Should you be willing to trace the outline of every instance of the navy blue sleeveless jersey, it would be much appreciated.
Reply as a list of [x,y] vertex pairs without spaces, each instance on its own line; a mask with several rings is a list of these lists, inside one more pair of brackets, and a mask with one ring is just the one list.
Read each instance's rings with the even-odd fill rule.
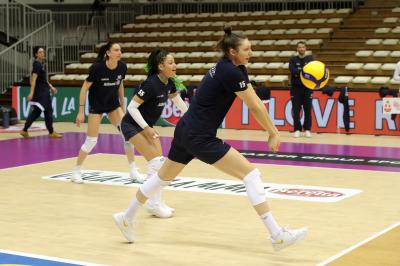
[[202,80],[190,105],[188,110],[181,119],[185,122],[194,134],[209,134],[216,135],[217,128],[221,125],[236,96],[235,92],[246,90],[249,83],[250,83],[245,65],[236,66],[228,58],[224,57],[219,60],[217,64],[209,70]]
[[43,65],[40,61],[35,60],[33,63],[32,74],[35,73],[37,76],[34,93],[33,96],[32,101],[40,103],[45,109],[51,105],[51,100],[49,88],[49,85],[46,78],[46,72]]
[[108,112],[114,110],[120,106],[119,97],[118,93],[120,84],[125,77],[127,71],[127,67],[125,63],[119,60],[116,68],[112,70],[107,67],[105,61],[97,62],[92,65],[89,70],[89,76],[85,79],[89,82],[93,82],[89,90],[89,112],[94,113]]
[[[168,100],[168,95],[176,92],[176,88],[172,80],[170,78],[167,84],[164,84],[159,78],[157,74],[155,74],[148,77],[140,86],[134,94],[144,101],[138,108],[142,116],[149,126],[153,126],[160,117],[165,105]],[[123,120],[132,124],[137,124],[128,112],[124,117]]]

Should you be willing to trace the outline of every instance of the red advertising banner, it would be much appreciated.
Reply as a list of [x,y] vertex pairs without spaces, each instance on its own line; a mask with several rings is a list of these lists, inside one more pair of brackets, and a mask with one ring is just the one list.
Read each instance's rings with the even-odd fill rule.
[[[390,115],[383,114],[382,100],[377,92],[353,92],[349,91],[350,123],[350,133],[361,134],[388,135],[400,135],[400,125],[399,114],[394,121]],[[338,100],[339,92],[335,92],[331,98],[320,91],[313,92],[312,132],[328,132],[333,133],[338,132],[345,133],[343,121],[343,106]],[[265,104],[272,119],[279,130],[286,131],[293,131],[293,121],[291,111],[292,107],[288,90],[271,90],[271,100]],[[260,129],[259,125],[251,115],[247,107],[241,100],[237,98],[226,117],[224,127],[238,129]]]
[[[378,92],[357,92],[349,91],[350,123],[350,129],[349,133],[360,134],[389,135],[400,136],[400,115],[397,115],[395,120],[392,120],[391,115],[383,113],[382,102]],[[339,92],[335,92],[331,98],[320,91],[315,91],[313,95],[312,128],[312,132],[345,133],[343,121],[343,106],[338,100]],[[279,130],[284,131],[293,131],[293,121],[291,111],[292,107],[288,90],[271,90],[271,98],[269,102],[265,104],[273,121]],[[79,96],[79,87],[73,88],[68,87],[60,89],[58,94],[53,97],[53,105],[55,121],[69,121],[74,122],[77,110],[77,100]],[[259,125],[251,115],[246,105],[238,98],[237,98],[229,111],[222,126],[223,128],[240,129],[260,129]],[[19,115],[19,119],[24,119],[28,114],[29,108],[25,99],[30,87],[24,87],[13,86],[12,106],[16,109]],[[182,115],[169,99],[162,113],[162,118],[158,121],[158,125],[167,126],[174,126]],[[130,100],[131,96],[127,96],[126,100]]]

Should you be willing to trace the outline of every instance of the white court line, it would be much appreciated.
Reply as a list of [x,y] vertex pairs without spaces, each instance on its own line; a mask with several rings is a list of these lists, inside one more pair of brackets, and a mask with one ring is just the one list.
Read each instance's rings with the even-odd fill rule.
[[335,255],[316,265],[317,266],[324,266],[343,256],[348,253],[357,248],[374,239],[397,227],[400,226],[400,222],[398,222],[394,224],[385,229],[358,243],[342,251]]
[[105,265],[92,263],[79,261],[72,260],[46,256],[33,254],[29,253],[13,251],[0,249],[0,253],[3,253],[13,255],[22,256],[30,258],[34,258],[39,259],[52,261],[59,262],[75,264],[79,264],[87,266],[107,266]]

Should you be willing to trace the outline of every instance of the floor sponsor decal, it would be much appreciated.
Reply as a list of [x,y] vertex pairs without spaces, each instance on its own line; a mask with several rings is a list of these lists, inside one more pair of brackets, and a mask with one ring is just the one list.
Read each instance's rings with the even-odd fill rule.
[[400,167],[400,160],[392,158],[381,158],[369,157],[357,156],[335,155],[312,154],[298,153],[293,153],[283,152],[275,153],[271,152],[255,151],[239,151],[242,155],[248,158],[264,159],[275,160],[280,160],[297,161],[304,162],[327,163],[355,165],[381,166],[386,167]]
[[[350,197],[354,196],[362,191],[358,189],[352,189],[329,187],[310,186],[298,185],[284,184],[264,183],[264,187],[268,198],[284,199],[326,203],[331,202],[337,202]],[[242,181],[228,180],[213,178],[198,178],[178,176],[166,189],[173,190],[219,194],[247,196],[245,187]],[[83,178],[85,183],[122,186],[140,187],[140,184],[130,179],[128,173],[90,170],[83,171]],[[42,177],[43,179],[52,180],[70,181],[72,172]]]

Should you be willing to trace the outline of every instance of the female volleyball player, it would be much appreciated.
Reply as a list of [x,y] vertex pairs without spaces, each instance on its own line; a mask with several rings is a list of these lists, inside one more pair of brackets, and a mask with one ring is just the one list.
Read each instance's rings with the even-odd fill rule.
[[271,150],[275,152],[279,149],[280,140],[278,131],[272,122],[265,107],[256,94],[249,81],[245,65],[249,62],[252,53],[250,41],[245,37],[239,34],[232,33],[231,28],[227,26],[224,30],[225,34],[218,43],[217,46],[225,55],[210,69],[201,82],[189,109],[181,119],[176,127],[172,144],[168,157],[159,171],[146,180],[137,192],[136,197],[131,202],[127,210],[113,215],[115,222],[127,240],[133,243],[132,226],[133,218],[140,205],[145,203],[147,199],[169,184],[194,157],[214,166],[224,172],[242,180],[246,187],[248,198],[269,232],[273,247],[277,250],[281,249],[292,244],[305,235],[307,229],[303,228],[295,230],[290,230],[280,227],[275,220],[266,201],[266,197],[260,171],[235,149],[216,137],[217,130],[237,95],[245,102],[256,119],[265,131],[269,134],[268,143]]
[[52,109],[50,90],[53,94],[57,94],[57,89],[48,82],[46,78],[46,72],[43,65],[43,61],[45,57],[45,52],[43,47],[35,47],[33,52],[35,59],[33,63],[31,78],[31,83],[30,92],[27,97],[27,100],[31,102],[32,107],[32,111],[28,116],[23,129],[19,134],[25,138],[30,138],[28,131],[29,128],[35,120],[39,117],[42,112],[44,112],[44,116],[46,127],[49,133],[49,137],[54,138],[61,138],[62,135],[54,131],[53,126],[53,107]]
[[[144,156],[148,163],[147,177],[151,176],[159,170],[165,160],[162,154],[162,148],[158,135],[153,126],[160,117],[168,98],[170,98],[183,114],[187,111],[187,107],[177,90],[182,89],[182,84],[173,82],[177,80],[176,75],[176,65],[173,56],[164,50],[156,49],[149,56],[146,68],[148,75],[146,79],[137,90],[132,100],[128,106],[128,110],[121,122],[121,129],[125,139],[134,145],[139,153]],[[168,207],[161,199],[161,194],[158,190],[148,201],[146,206],[149,212],[158,217],[163,218],[167,218],[172,216],[173,209]]]
[[[120,60],[122,54],[121,49],[119,44],[109,42],[100,48],[96,62],[90,67],[89,74],[82,86],[79,99],[79,111],[76,119],[76,123],[78,127],[84,122],[85,114],[84,114],[87,90],[89,93],[89,108],[87,137],[80,149],[75,168],[73,170],[71,181],[78,183],[83,183],[82,175],[81,171],[82,165],[85,159],[95,146],[97,142],[99,131],[99,126],[101,122],[103,114],[106,113],[110,122],[120,130],[120,123],[124,114],[124,89],[123,80],[127,71],[127,65]],[[138,172],[134,160],[134,155],[133,146],[128,142],[124,142],[124,148],[128,159],[130,178],[138,180],[144,180],[143,176]]]

